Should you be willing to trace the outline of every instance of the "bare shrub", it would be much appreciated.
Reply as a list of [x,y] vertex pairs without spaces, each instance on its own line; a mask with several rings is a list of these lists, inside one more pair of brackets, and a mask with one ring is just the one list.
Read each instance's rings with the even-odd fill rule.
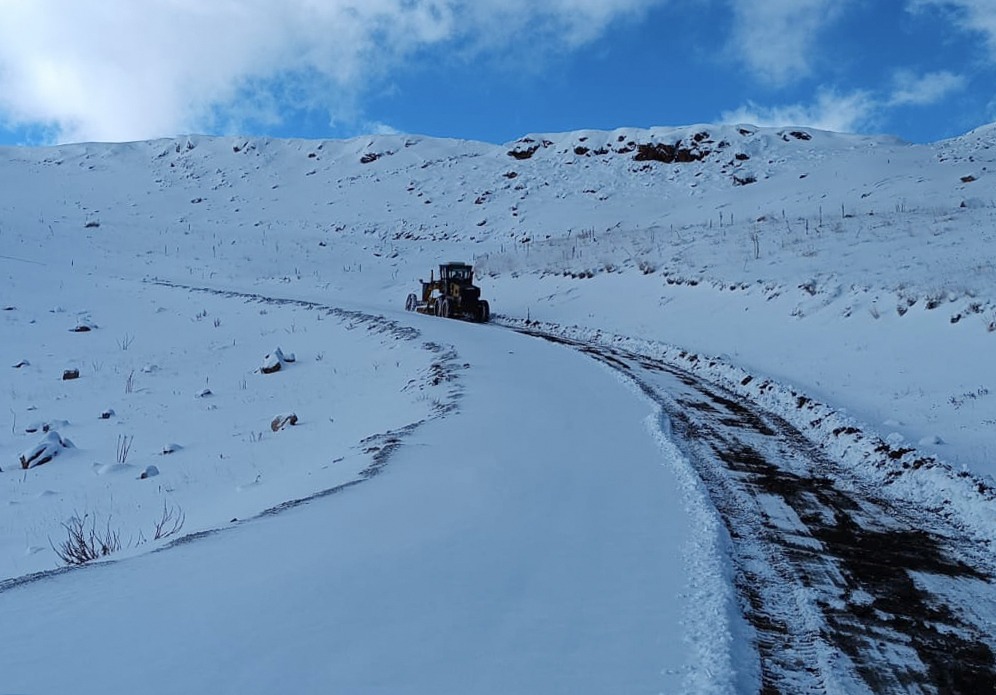
[[[111,528],[110,516],[104,525],[102,530],[98,532],[96,519],[88,514],[75,514],[68,521],[61,524],[66,533],[66,539],[57,546],[49,538],[51,546],[61,561],[67,565],[82,565],[109,555],[121,549],[122,545],[119,532]],[[171,505],[164,499],[162,512],[154,527],[153,540],[165,539],[180,533],[185,522],[185,514],[179,506]],[[144,534],[139,530],[137,545],[146,543]]]
[[109,517],[103,531],[96,531],[96,520],[87,514],[81,516],[75,514],[67,521],[62,524],[67,536],[65,540],[56,547],[50,540],[50,544],[60,559],[67,565],[82,565],[93,560],[106,556],[120,549],[121,544],[118,532],[111,529]]
[[155,525],[154,540],[164,539],[179,533],[183,526],[185,521],[185,515],[180,507],[171,505],[164,499],[162,515]]

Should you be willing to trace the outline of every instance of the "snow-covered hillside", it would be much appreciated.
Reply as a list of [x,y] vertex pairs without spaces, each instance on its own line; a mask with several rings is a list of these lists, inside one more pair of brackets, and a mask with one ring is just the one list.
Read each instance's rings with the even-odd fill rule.
[[8,185],[0,207],[5,255],[48,264],[37,269],[71,267],[103,276],[207,281],[218,286],[274,285],[334,304],[349,302],[377,311],[396,305],[437,259],[468,258],[488,274],[496,312],[606,328],[729,357],[736,363],[795,384],[811,395],[847,409],[868,424],[900,435],[958,466],[993,474],[989,434],[996,412],[986,357],[996,323],[996,270],[991,259],[996,216],[996,125],[932,146],[907,145],[895,140],[806,130],[702,125],[684,128],[534,135],[505,146],[404,136],[321,142],[198,138],[110,145],[94,144],[3,151],[0,175]]
[[[138,578],[177,577],[208,554],[245,573],[261,569],[241,555],[258,539],[251,529],[275,513],[375,477],[397,451],[409,451],[390,481],[368,503],[394,505],[383,528],[364,528],[362,544],[349,544],[349,523],[371,524],[369,508],[300,514],[302,525],[332,524],[344,558],[362,545],[359,561],[372,572],[397,570],[372,549],[383,542],[385,559],[429,546],[435,563],[476,543],[496,541],[515,575],[496,575],[492,564],[455,563],[494,592],[500,606],[515,605],[503,640],[481,629],[471,637],[508,656],[520,630],[561,635],[552,624],[596,636],[606,616],[629,615],[636,605],[596,602],[583,620],[570,601],[629,591],[647,606],[680,594],[683,608],[644,615],[619,628],[647,648],[561,645],[567,668],[579,668],[577,679],[559,681],[563,692],[612,691],[613,678],[631,676],[619,693],[654,686],[667,692],[749,690],[759,679],[738,637],[749,631],[733,608],[723,536],[689,471],[676,464],[660,475],[639,467],[652,457],[647,443],[635,444],[629,391],[606,389],[604,373],[586,386],[581,369],[497,328],[439,321],[402,312],[405,297],[440,261],[470,260],[500,325],[540,325],[587,341],[640,346],[697,370],[791,422],[854,467],[859,479],[881,481],[901,501],[943,511],[974,537],[996,530],[996,124],[926,147],[886,138],[787,128],[707,125],[532,135],[502,146],[404,135],[359,138],[349,142],[187,137],[125,144],[0,149],[0,401],[11,425],[0,433],[0,610],[12,610],[2,600],[36,584],[25,579],[62,564],[57,554],[75,520],[103,540],[114,538]],[[608,560],[624,568],[643,549],[683,558],[680,569],[660,564],[628,570],[639,575],[634,586],[589,577],[594,568],[571,546],[568,564],[531,574],[570,535],[571,516],[590,508],[603,488],[614,512],[582,529],[606,554],[624,534],[632,543]],[[466,612],[418,617],[439,632],[399,640],[453,650],[481,607],[470,593],[455,592]],[[547,660],[530,660],[523,682],[493,673],[465,692],[556,692]],[[335,614],[357,633],[357,644],[376,643],[378,626],[392,619],[388,608],[372,617],[354,605]],[[615,453],[629,463],[618,490],[615,477],[587,472],[575,485],[573,462]],[[506,504],[519,522],[477,515],[439,491],[450,483],[469,506],[487,484],[497,509]],[[183,547],[149,560],[146,551],[188,534],[233,527],[235,535],[215,534],[211,551]],[[568,495],[555,510],[563,524],[528,546],[518,545],[536,526],[544,524],[543,496]],[[551,623],[534,624],[540,593],[546,600],[582,574],[577,591],[549,610]],[[461,652],[462,675],[423,681],[455,693],[482,658]],[[441,469],[451,414],[473,412]],[[89,617],[57,613],[39,618],[48,632]],[[342,682],[349,692],[373,688],[360,665]],[[440,578],[419,564],[412,601]],[[356,591],[364,573],[359,569],[334,581],[335,592]],[[58,454],[44,465],[21,468],[42,443]],[[44,597],[19,604],[18,620],[30,621]],[[198,680],[196,672],[183,682],[191,688],[226,682],[224,674]],[[670,489],[661,498],[636,494],[626,483]],[[15,688],[31,689],[38,671],[21,670]],[[609,418],[616,424],[601,437],[581,436]],[[120,673],[119,687],[134,686],[142,671]],[[877,455],[894,468],[866,477]],[[387,674],[380,686],[406,682],[409,671]],[[174,666],[208,646],[192,641]],[[529,462],[530,450],[548,464],[544,477]],[[471,516],[467,537],[449,512]],[[205,600],[171,589],[169,602]],[[183,629],[165,610],[155,614],[173,630]],[[58,591],[71,591],[75,573],[59,578]],[[466,458],[484,465],[480,478],[467,470]],[[433,505],[405,497],[400,481]],[[278,581],[308,581],[303,568]],[[834,692],[860,692],[845,678]],[[357,593],[368,600],[386,580]],[[330,681],[299,681],[305,692]],[[278,361],[282,370],[268,375],[260,368]],[[265,643],[246,645],[247,653],[262,654]],[[280,427],[279,418],[297,415],[297,424]],[[278,684],[267,675],[255,692]],[[312,571],[335,572],[323,559]],[[539,637],[531,649],[553,649]]]

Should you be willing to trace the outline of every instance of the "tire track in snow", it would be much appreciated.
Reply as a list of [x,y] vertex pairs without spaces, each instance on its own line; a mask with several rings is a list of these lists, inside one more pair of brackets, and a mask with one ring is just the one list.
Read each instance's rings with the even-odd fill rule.
[[[363,454],[371,456],[371,464],[359,472],[359,477],[329,489],[319,491],[305,497],[286,501],[262,511],[250,519],[271,516],[320,498],[335,494],[378,475],[385,468],[394,452],[401,446],[405,437],[413,433],[428,420],[446,416],[455,411],[462,396],[462,387],[456,383],[458,371],[463,368],[457,362],[459,356],[453,347],[426,341],[421,348],[436,355],[423,381],[434,387],[448,382],[450,386],[445,399],[434,401],[430,416],[396,429],[367,437],[359,443]],[[359,325],[365,325],[371,333],[385,333],[398,340],[416,340],[422,336],[417,329],[380,316],[338,308],[310,301],[271,297],[259,294],[184,285],[156,279],[153,284],[173,288],[278,306],[291,305],[324,312]],[[167,545],[163,549],[184,542],[187,537],[182,537]]]
[[[456,411],[463,394],[462,387],[458,382],[458,372],[465,367],[458,364],[458,355],[454,347],[427,342],[422,345],[423,349],[436,355],[423,379],[426,384],[433,386],[449,384],[445,397],[434,401],[429,416],[396,429],[364,438],[359,444],[362,454],[370,456],[370,464],[360,471],[357,477],[330,488],[317,491],[304,497],[284,501],[245,519],[233,520],[234,525],[278,514],[322,498],[340,493],[381,473],[405,439],[429,420],[444,417]],[[412,341],[419,339],[422,334],[415,328],[402,325],[385,317],[342,309],[314,302],[272,297],[257,294],[185,285],[161,280],[153,280],[149,283],[164,287],[202,293],[278,306],[291,305],[321,311],[357,325],[365,325],[371,333],[385,333],[396,339]],[[85,570],[122,561],[116,557],[82,565],[65,566],[33,573],[0,581],[0,593],[25,585],[69,572]],[[232,526],[190,532],[150,551],[158,552],[212,536]],[[418,384],[412,381],[409,386]]]
[[731,392],[657,359],[615,347],[572,339],[532,328],[516,328],[521,332],[566,345],[587,354],[621,374],[661,408],[665,418],[660,427],[677,445],[704,484],[730,535],[737,589],[743,613],[755,630],[763,693],[851,693],[856,692],[953,693],[995,692],[996,662],[993,628],[996,618],[991,553],[940,516],[898,502],[861,483],[788,422]]

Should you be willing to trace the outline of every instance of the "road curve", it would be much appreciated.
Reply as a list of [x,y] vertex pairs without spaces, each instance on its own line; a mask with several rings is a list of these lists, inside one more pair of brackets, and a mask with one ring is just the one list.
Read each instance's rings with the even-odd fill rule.
[[[737,674],[725,660],[732,640],[747,633],[719,567],[709,577],[689,573],[688,542],[702,532],[686,509],[683,491],[647,428],[648,403],[583,355],[499,328],[411,315],[404,319],[427,345],[442,346],[451,370],[439,372],[445,394],[459,381],[455,407],[397,438],[375,475],[336,494],[317,497],[156,552],[11,585],[0,593],[0,617],[9,648],[0,653],[0,690],[14,692],[396,693],[696,693],[742,691],[752,674]],[[696,642],[689,639],[689,624],[699,619],[720,637]],[[710,602],[692,606],[684,599],[697,586],[715,587]],[[280,301],[232,294],[233,301]]]
[[994,655],[996,604],[991,552],[937,515],[900,503],[862,484],[787,422],[743,398],[667,363],[616,347],[570,339],[535,328],[519,328],[522,332],[573,348],[601,362],[631,382],[662,409],[661,429],[677,444],[705,484],[731,538],[736,584],[743,611],[754,628],[761,665],[762,693],[996,693],[996,659]]

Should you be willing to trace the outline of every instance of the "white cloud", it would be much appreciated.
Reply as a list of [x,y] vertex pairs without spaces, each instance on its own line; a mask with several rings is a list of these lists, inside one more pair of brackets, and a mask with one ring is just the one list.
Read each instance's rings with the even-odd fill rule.
[[951,94],[965,88],[967,81],[965,77],[946,71],[933,72],[918,76],[909,71],[900,71],[896,76],[893,92],[888,101],[889,105],[895,106],[906,105],[931,105],[939,102]]
[[279,122],[282,102],[273,92],[290,90],[298,104],[355,112],[356,95],[424,47],[450,42],[466,50],[499,49],[512,45],[529,45],[529,37],[541,36],[549,46],[573,49],[600,36],[614,19],[635,15],[667,0],[553,0],[543,3],[523,0],[143,0],[0,0],[0,119],[10,123],[47,126],[58,132],[58,140],[116,140],[141,139],[206,129],[221,121],[237,127],[240,118]]
[[745,60],[750,71],[760,78],[777,86],[788,84],[809,75],[812,69],[811,60],[820,32],[838,18],[851,0],[732,0],[733,22],[732,49]]
[[790,126],[801,126],[837,132],[857,132],[872,122],[878,107],[877,103],[870,93],[863,91],[858,91],[843,95],[831,90],[823,90],[818,94],[815,102],[811,104],[799,104],[771,107],[763,107],[751,102],[737,109],[723,113],[720,118],[722,122],[736,124],[741,123],[775,127]]
[[946,71],[935,72],[918,75],[910,71],[899,71],[895,77],[892,91],[887,97],[867,90],[860,90],[844,93],[826,87],[818,92],[813,102],[776,106],[762,106],[752,102],[722,114],[719,119],[725,123],[746,123],[762,126],[782,127],[787,126],[803,126],[837,132],[864,132],[877,126],[890,108],[901,106],[927,106],[938,102],[967,85],[967,80],[962,76]]
[[961,29],[982,34],[987,43],[992,59],[996,61],[996,2],[992,0],[909,0],[908,8],[915,12],[927,7],[936,7],[948,12],[954,23]]

